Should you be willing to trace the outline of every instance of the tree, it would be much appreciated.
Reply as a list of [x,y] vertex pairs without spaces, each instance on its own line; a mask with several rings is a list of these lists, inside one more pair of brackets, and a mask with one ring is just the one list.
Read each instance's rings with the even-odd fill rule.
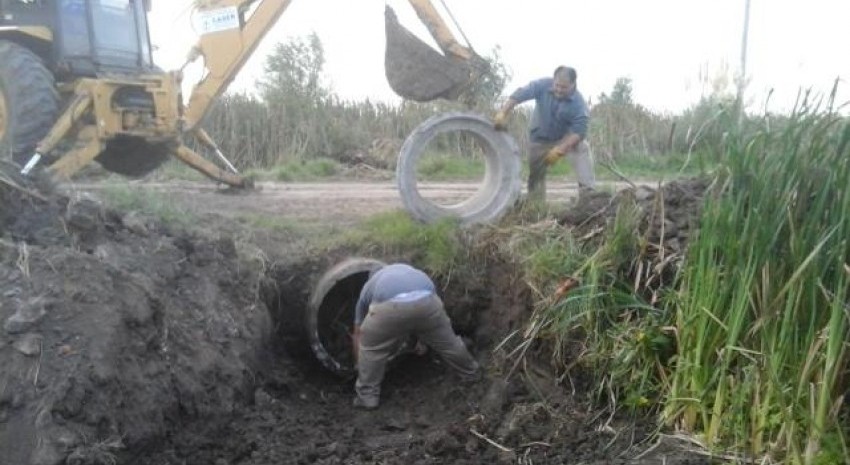
[[272,53],[267,57],[264,69],[265,77],[260,80],[259,85],[262,98],[269,103],[280,103],[297,100],[303,103],[310,102],[318,103],[329,95],[329,90],[321,83],[321,76],[325,62],[323,45],[315,32],[305,37],[296,37],[284,43],[277,43]]
[[616,80],[612,93],[611,98],[612,103],[626,105],[634,104],[632,96],[633,89],[632,84],[632,78],[621,77]]
[[[328,153],[327,111],[330,100],[330,90],[322,84],[322,71],[325,63],[324,50],[321,41],[314,32],[307,36],[293,38],[286,42],[276,44],[274,50],[266,59],[264,77],[259,80],[260,94],[268,110],[268,116],[271,121],[271,131],[275,134],[276,142],[272,145],[279,153],[267,155],[278,159],[282,157],[302,157],[308,154]],[[285,142],[276,140],[285,138]]]
[[610,96],[603,93],[599,96],[600,103],[605,103],[617,105],[634,105],[633,96],[633,88],[632,79],[627,77],[619,77],[616,81]]

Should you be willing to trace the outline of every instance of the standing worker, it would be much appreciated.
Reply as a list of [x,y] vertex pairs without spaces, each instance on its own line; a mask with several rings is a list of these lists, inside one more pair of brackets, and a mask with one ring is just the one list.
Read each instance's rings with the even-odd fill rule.
[[423,343],[435,351],[466,380],[476,380],[480,375],[479,365],[471,355],[460,337],[455,334],[441,300],[436,293],[434,283],[425,273],[406,264],[391,264],[383,267],[372,274],[362,289],[356,307],[353,339],[354,353],[358,374],[354,406],[369,409],[377,408],[380,400],[380,388],[388,361],[399,349],[409,335],[414,335]]
[[576,72],[574,68],[560,65],[555,71],[553,77],[534,80],[527,85],[516,90],[496,114],[493,120],[495,130],[506,130],[508,116],[515,106],[534,98],[536,105],[530,121],[528,194],[530,199],[543,202],[545,198],[545,181],[547,168],[555,163],[567,154],[577,177],[580,195],[596,186],[590,149],[586,140],[589,118],[588,106],[576,87]]

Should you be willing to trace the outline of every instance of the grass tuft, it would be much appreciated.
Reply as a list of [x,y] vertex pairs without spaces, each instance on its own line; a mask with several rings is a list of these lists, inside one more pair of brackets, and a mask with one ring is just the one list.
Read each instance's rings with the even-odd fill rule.
[[438,275],[447,275],[464,255],[461,243],[459,222],[448,218],[432,224],[422,224],[412,219],[405,211],[394,211],[373,216],[343,236],[342,242],[363,247],[380,247],[380,255],[413,255],[416,261],[429,271]]
[[112,208],[123,211],[138,211],[157,219],[163,223],[169,225],[183,227],[189,226],[195,222],[195,218],[192,213],[173,202],[168,195],[143,188],[135,188],[124,183],[108,184],[104,189],[102,197],[105,203]]
[[249,170],[246,174],[261,180],[283,182],[300,182],[322,180],[334,177],[342,172],[342,165],[338,162],[334,160],[326,158],[314,158],[308,159],[292,161],[276,165],[266,170]]

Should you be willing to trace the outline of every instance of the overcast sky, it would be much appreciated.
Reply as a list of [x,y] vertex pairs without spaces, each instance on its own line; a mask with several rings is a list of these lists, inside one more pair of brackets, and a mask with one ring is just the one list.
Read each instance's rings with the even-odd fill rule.
[[[733,77],[739,68],[745,0],[526,0],[511,2],[503,0],[444,0],[475,49],[485,56],[497,45],[512,75],[506,93],[534,78],[550,75],[559,63],[577,68],[579,89],[594,102],[601,92],[609,92],[618,77],[632,78],[635,101],[656,110],[674,112],[690,106],[711,91],[711,83],[719,76]],[[769,89],[775,89],[770,108],[777,110],[789,108],[801,87],[828,93],[836,77],[844,79],[839,87],[839,101],[850,101],[850,0],[752,0],[748,58],[748,103],[753,110],[762,108]],[[326,55],[325,76],[328,84],[344,99],[398,101],[386,82],[383,72],[385,2],[395,8],[403,24],[425,40],[429,37],[406,0],[294,0],[229,90],[250,92],[262,71],[264,58],[274,43],[315,32],[324,44]],[[154,59],[165,69],[177,68],[194,40],[189,0],[155,0],[151,18],[153,43],[159,48]]]

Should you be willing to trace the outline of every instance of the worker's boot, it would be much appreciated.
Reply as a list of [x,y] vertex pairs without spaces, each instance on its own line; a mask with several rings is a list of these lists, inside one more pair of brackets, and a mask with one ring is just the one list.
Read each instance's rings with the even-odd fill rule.
[[372,410],[376,409],[379,405],[379,399],[375,398],[368,398],[364,399],[358,395],[354,398],[353,403],[353,407],[368,410]]

